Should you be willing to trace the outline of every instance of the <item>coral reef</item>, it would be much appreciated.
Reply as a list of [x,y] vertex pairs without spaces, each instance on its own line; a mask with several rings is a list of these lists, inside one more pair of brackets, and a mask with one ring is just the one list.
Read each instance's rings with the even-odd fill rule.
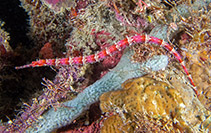
[[10,38],[9,33],[8,33],[2,28],[4,24],[5,23],[0,21],[0,93],[0,110],[1,114],[0,117],[2,117],[2,114],[6,112],[4,111],[8,109],[10,105],[5,105],[6,100],[8,103],[10,100],[11,99],[7,98],[6,94],[7,91],[4,90],[5,81],[10,81],[16,79],[13,72],[12,72],[7,69],[10,64],[11,64],[10,60],[12,55],[13,55],[13,51],[9,43]]
[[182,27],[186,30],[182,31],[181,36],[178,42],[178,45],[180,45],[180,49],[186,49],[182,51],[182,55],[185,56],[188,63],[188,67],[197,87],[198,92],[201,94],[198,98],[203,103],[205,107],[209,110],[211,109],[210,99],[211,75],[210,68],[211,70],[211,52],[210,54],[211,48],[211,21],[210,17],[211,9],[210,3],[209,6],[205,6],[201,9],[196,11],[197,10],[192,9],[192,12],[189,17],[188,17],[186,22],[182,23],[179,24],[179,27]]
[[9,42],[10,36],[9,38],[9,33],[8,33],[2,29],[2,27],[4,24],[5,23],[0,21],[0,56],[2,57],[3,56],[7,56],[5,55],[13,51],[10,45],[9,46]]
[[67,53],[70,54],[74,50],[82,51],[84,55],[88,55],[93,54],[93,51],[100,50],[99,48],[100,46],[98,45],[103,45],[106,43],[110,45],[114,43],[112,42],[118,41],[124,38],[124,35],[127,34],[126,29],[120,25],[120,23],[116,20],[113,12],[107,7],[102,3],[94,3],[94,4],[87,6],[86,10],[83,13],[79,14],[75,21],[74,28],[71,34],[71,36],[67,41],[66,45],[67,49]]
[[[192,132],[207,131],[211,126],[207,127],[204,125],[204,121],[210,123],[209,116],[210,118],[210,112],[206,110],[196,97],[187,90],[179,87],[175,88],[168,84],[148,77],[142,77],[134,79],[130,79],[126,81],[122,84],[122,90],[120,90],[104,93],[100,98],[100,106],[103,112],[113,112],[113,116],[109,117],[104,123],[101,131],[106,133],[107,132],[117,131],[126,132],[130,132],[146,130],[147,129],[142,129],[139,126],[141,121],[143,121],[136,116],[142,116],[147,120],[146,123],[141,123],[142,127],[146,124],[145,128],[149,126],[147,124],[152,123],[151,127],[152,126],[158,125],[154,130],[160,131],[175,132]],[[151,131],[150,127],[147,131]]]
[[64,47],[65,40],[68,38],[72,29],[72,23],[67,23],[69,16],[68,12],[64,12],[63,14],[56,14],[52,11],[44,4],[39,0],[32,1],[24,0],[20,0],[21,2],[21,6],[25,9],[28,14],[30,19],[29,20],[30,30],[29,34],[33,40],[34,40],[36,45],[40,47],[44,45],[46,43],[51,43],[54,50],[57,56],[61,55],[61,52]]
[[197,89],[201,95],[199,96],[199,100],[203,103],[206,108],[211,111],[211,89],[210,91],[211,85],[211,76],[210,72],[211,68],[210,64],[209,66],[204,65],[206,66],[204,66],[200,65],[196,63],[195,63],[193,64],[192,64],[190,68],[190,72],[192,73],[193,79],[195,82],[197,86]]
[[76,2],[73,0],[41,0],[41,1],[56,13],[61,13],[65,11],[65,9],[69,9],[70,10],[71,8],[75,8],[76,6]]
[[[54,109],[50,109],[49,111],[42,115],[42,116],[34,125],[33,123],[33,127],[27,129],[28,132],[48,132],[70,123],[75,119],[84,111],[89,108],[89,107],[92,103],[97,102],[100,95],[108,91],[110,91],[114,89],[118,89],[120,88],[120,84],[129,78],[141,76],[147,72],[144,69],[140,70],[140,64],[138,63],[131,63],[129,58],[131,54],[130,50],[123,55],[118,65],[99,80],[97,81],[93,84],[88,87],[79,94],[78,93],[77,97],[70,101],[63,103],[64,107],[60,107],[55,111]],[[144,68],[146,68],[154,70],[159,70],[164,68],[168,63],[168,59],[166,56],[160,55],[162,56],[157,56],[146,62],[141,65]]]
[[[79,122],[79,130],[72,128],[75,131],[83,130],[89,132],[90,130],[99,131],[100,126],[102,132],[123,131],[127,132],[152,131],[158,131],[162,132],[170,131],[181,132],[185,131],[189,132],[206,131],[210,130],[210,86],[210,4],[211,0],[179,1],[121,0],[76,0],[37,0],[31,1],[25,0],[21,0],[22,6],[26,11],[30,17],[30,35],[36,44],[33,54],[30,58],[33,58],[39,54],[39,58],[44,58],[32,62],[31,64],[18,67],[16,69],[31,67],[52,66],[57,74],[53,81],[44,79],[45,83],[41,83],[45,86],[41,95],[34,97],[29,104],[24,103],[24,108],[14,120],[1,124],[0,129],[6,132],[50,132],[68,124]],[[89,109],[90,105],[99,101],[99,97],[103,94],[101,101],[101,109],[109,115],[105,117],[105,121],[101,119],[96,120],[89,123],[82,123],[76,119]],[[130,79],[142,76],[145,74],[154,78],[146,78]],[[130,50],[124,48],[134,45],[135,54]],[[120,86],[125,81],[122,91]],[[26,69],[16,71],[18,72],[25,71]],[[106,93],[106,92],[116,90],[118,91]],[[133,57],[132,62],[130,59],[133,53]],[[66,46],[66,52],[62,53]],[[161,72],[158,70],[166,68]],[[56,57],[55,59],[45,59]],[[159,46],[167,50],[161,49]],[[179,61],[175,63],[175,59]],[[88,116],[84,116],[89,120]]]
[[[8,47],[8,52],[4,53],[0,58],[0,67],[1,65],[0,72],[0,119],[4,122],[8,121],[15,118],[20,109],[22,105],[23,101],[28,101],[25,99],[31,99],[31,94],[32,96],[35,91],[32,90],[36,87],[39,88],[41,87],[39,80],[39,85],[32,84],[31,80],[36,82],[35,77],[30,77],[34,74],[30,73],[30,74],[26,72],[22,73],[17,72],[14,68],[15,65],[21,64],[21,55],[27,57],[31,57],[26,55],[25,46],[23,49],[23,46],[29,45],[29,40],[26,35],[28,30],[27,29],[27,15],[24,11],[19,5],[21,1],[13,1],[10,0],[6,1],[2,1],[0,5],[0,21],[4,21],[5,23],[1,25],[1,33],[4,32],[2,35],[6,35],[3,40],[0,39],[3,43],[1,41],[1,48],[2,48],[2,44]],[[22,80],[24,76],[26,80]],[[38,78],[42,79],[42,76]],[[6,32],[8,34],[3,34]],[[5,49],[0,49],[5,51]]]

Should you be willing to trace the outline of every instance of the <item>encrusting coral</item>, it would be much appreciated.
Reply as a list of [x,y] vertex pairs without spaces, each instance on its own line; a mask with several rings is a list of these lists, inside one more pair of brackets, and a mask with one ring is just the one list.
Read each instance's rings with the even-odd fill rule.
[[[103,112],[111,112],[114,114],[112,116],[107,118],[104,123],[101,129],[101,133],[114,132],[123,132],[146,131],[151,131],[154,127],[154,131],[183,132],[191,132],[208,131],[211,127],[211,125],[207,126],[206,124],[211,122],[210,118],[210,112],[204,108],[204,106],[190,93],[179,86],[175,88],[169,84],[145,76],[140,78],[130,79],[126,81],[122,84],[122,90],[113,91],[105,93],[100,97],[100,106]],[[140,119],[141,115],[144,119]],[[145,123],[141,122],[145,119]],[[191,111],[193,113],[186,113]],[[151,122],[151,127],[149,126]],[[180,93],[183,92],[183,94]]]

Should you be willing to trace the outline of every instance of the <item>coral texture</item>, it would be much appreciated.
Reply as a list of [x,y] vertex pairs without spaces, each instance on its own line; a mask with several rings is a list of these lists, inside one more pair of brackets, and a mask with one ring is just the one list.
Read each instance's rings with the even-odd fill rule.
[[[100,106],[103,112],[113,112],[114,116],[109,117],[104,123],[101,132],[105,133],[108,132],[122,131],[125,132],[131,132],[144,130],[139,127],[141,120],[138,116],[142,115],[146,119],[146,123],[145,123],[141,123],[143,128],[144,124],[147,126],[151,123],[157,125],[157,131],[192,132],[207,131],[211,126],[211,125],[208,126],[204,123],[210,123],[210,112],[206,110],[202,104],[196,98],[183,88],[175,88],[168,84],[148,77],[142,77],[134,79],[130,79],[126,81],[122,84],[122,90],[120,90],[104,93],[100,98]],[[181,95],[181,89],[184,92]],[[150,127],[148,131],[151,131]]]
[[69,19],[68,18],[69,14],[64,12],[63,14],[56,14],[52,11],[44,4],[43,4],[41,0],[27,1],[29,0],[19,0],[21,1],[21,5],[25,10],[28,14],[30,18],[29,22],[30,28],[30,32],[29,34],[31,37],[35,42],[37,46],[42,46],[46,43],[51,43],[55,51],[56,49],[57,51],[55,52],[61,52],[59,50],[63,49],[64,47],[65,40],[68,38],[72,29],[72,22],[68,23],[64,21]]
[[194,63],[196,64],[192,64],[190,68],[190,72],[192,73],[193,78],[195,82],[198,87],[197,89],[201,95],[199,96],[199,100],[203,103],[206,108],[211,111],[211,75],[209,71],[210,71],[211,67],[210,65],[208,66],[204,65],[204,66]]
[[76,2],[73,0],[42,0],[42,2],[50,8],[56,13],[60,13],[65,11],[65,9],[71,9],[73,6],[73,9],[76,5]]

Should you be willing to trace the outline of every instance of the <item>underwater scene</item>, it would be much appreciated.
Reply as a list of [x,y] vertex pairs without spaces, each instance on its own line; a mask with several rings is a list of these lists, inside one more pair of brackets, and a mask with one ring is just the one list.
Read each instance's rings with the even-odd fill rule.
[[211,0],[3,0],[0,5],[0,133],[12,133],[16,132],[25,133],[125,133],[169,132],[182,133],[211,132]]

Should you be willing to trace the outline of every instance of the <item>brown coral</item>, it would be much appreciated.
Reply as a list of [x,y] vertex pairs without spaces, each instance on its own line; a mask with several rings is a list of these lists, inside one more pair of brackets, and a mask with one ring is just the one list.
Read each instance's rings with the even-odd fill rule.
[[[103,94],[100,98],[101,103],[100,106],[103,112],[114,112],[114,116],[110,117],[104,122],[104,126],[102,128],[102,132],[105,132],[114,130],[125,131],[129,131],[146,130],[145,128],[149,126],[148,131],[153,128],[154,131],[172,131],[176,132],[181,131],[198,131],[200,130],[205,131],[208,127],[204,128],[201,124],[209,114],[209,113],[193,95],[187,91],[183,91],[182,95],[180,90],[179,92],[178,89],[184,89],[179,87],[176,89],[168,84],[164,82],[158,81],[154,79],[146,77],[140,77],[142,78],[131,79],[124,82],[122,86],[123,90],[120,90]],[[141,122],[141,121],[145,120],[145,123]]]

